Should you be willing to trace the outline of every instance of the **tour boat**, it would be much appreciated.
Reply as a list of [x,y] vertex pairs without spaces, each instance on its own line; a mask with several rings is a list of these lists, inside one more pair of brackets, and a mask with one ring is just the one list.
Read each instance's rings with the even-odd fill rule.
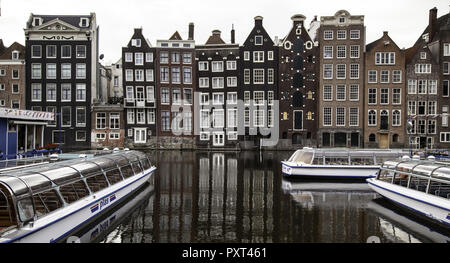
[[409,153],[402,150],[360,150],[338,149],[321,149],[305,148],[295,152],[288,161],[282,161],[282,171],[285,176],[290,178],[315,179],[349,179],[362,180],[376,177],[381,165],[383,161],[395,159]]
[[450,163],[433,161],[415,160],[407,159],[409,160],[389,161],[383,163],[378,176],[367,180],[370,187],[379,194],[400,206],[423,217],[446,227],[450,227]]
[[90,158],[83,158],[46,164],[39,166],[15,170],[0,173],[0,243],[38,243],[57,242],[67,237],[81,227],[92,222],[127,198],[144,185],[152,178],[156,169],[145,154],[137,151],[123,151],[116,153]]

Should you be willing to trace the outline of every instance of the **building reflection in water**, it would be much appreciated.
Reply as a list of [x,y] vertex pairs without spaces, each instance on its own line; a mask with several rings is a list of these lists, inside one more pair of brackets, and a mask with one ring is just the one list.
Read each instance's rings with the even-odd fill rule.
[[315,242],[352,242],[365,243],[370,236],[379,237],[382,242],[396,242],[386,234],[378,215],[366,207],[376,197],[376,193],[370,191],[364,183],[362,190],[341,188],[333,189],[321,189],[328,186],[322,183],[319,187],[301,183],[292,183],[290,189],[286,191],[279,161],[289,158],[289,152],[242,152],[238,153],[230,152],[219,153],[209,152],[185,152],[161,151],[148,153],[158,168],[155,180],[155,190],[151,200],[146,206],[134,211],[131,217],[120,226],[121,242],[191,243],[202,242],[239,242],[246,243],[297,242],[302,243]]

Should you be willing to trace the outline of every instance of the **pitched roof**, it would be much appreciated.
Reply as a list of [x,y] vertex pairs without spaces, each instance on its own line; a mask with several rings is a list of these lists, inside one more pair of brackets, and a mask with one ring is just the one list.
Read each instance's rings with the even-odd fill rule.
[[0,54],[2,54],[5,49],[5,45],[4,47],[3,42],[1,38],[0,40]]
[[[433,36],[429,36],[430,41],[428,42],[433,42],[439,39],[439,31],[444,30],[449,30],[450,28],[450,13],[449,13],[445,15],[438,18],[437,17],[436,24],[436,30],[434,35]],[[419,37],[420,38],[416,41],[415,45],[421,42],[422,38],[423,35],[430,32],[430,26],[429,23],[423,32]]]
[[0,59],[5,60],[11,60],[12,58],[12,52],[15,51],[19,51],[19,59],[25,59],[25,47],[19,43],[18,42],[14,42],[12,45],[7,48],[6,48],[1,52],[0,53]]
[[222,39],[220,35],[221,33],[222,32],[218,30],[214,30],[212,33],[212,35],[210,36],[205,44],[206,45],[226,44]]
[[368,52],[370,51],[377,46],[382,42],[388,40],[389,40],[391,44],[395,45],[398,49],[400,49],[397,45],[391,38],[388,34],[388,33],[386,30],[384,33],[383,31],[383,36],[377,40],[374,41],[366,45],[366,51]]
[[170,40],[183,40],[179,33],[178,32],[177,30],[169,39]]
[[92,19],[94,19],[96,14],[92,13],[89,15],[42,15],[32,14],[30,19],[27,24],[27,28],[31,28],[32,26],[32,18],[36,17],[38,18],[42,18],[42,24],[58,19],[71,25],[78,28],[80,27],[80,22],[81,18],[86,18],[90,19],[89,24],[89,28],[93,27],[92,26]]

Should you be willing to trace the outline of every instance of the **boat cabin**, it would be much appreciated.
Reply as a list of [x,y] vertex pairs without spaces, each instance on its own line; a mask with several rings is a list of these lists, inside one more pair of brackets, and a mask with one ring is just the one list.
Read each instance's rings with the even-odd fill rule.
[[0,160],[11,159],[17,159],[17,154],[35,151],[44,145],[44,130],[49,121],[54,121],[55,113],[5,108],[0,108]]
[[330,149],[303,149],[295,152],[287,162],[298,163],[313,165],[381,165],[384,161],[396,159],[403,156],[406,152],[399,150],[352,150]]
[[448,199],[450,199],[450,163],[446,162],[442,162],[418,160],[407,160],[405,161],[388,161],[383,164],[377,179],[386,182],[412,189],[429,194]]
[[86,197],[143,172],[151,168],[151,164],[147,156],[143,153],[135,151],[125,151],[117,153],[86,159],[73,160],[44,164],[40,166],[13,171],[0,172],[0,236],[5,229],[19,227],[36,220]]

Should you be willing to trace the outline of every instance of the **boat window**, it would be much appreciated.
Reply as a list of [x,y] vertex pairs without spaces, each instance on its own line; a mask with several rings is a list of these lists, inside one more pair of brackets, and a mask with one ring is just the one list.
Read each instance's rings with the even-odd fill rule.
[[96,175],[100,173],[102,173],[101,169],[99,166],[92,162],[82,162],[84,163],[80,163],[73,165],[72,166],[72,167],[79,171],[84,177],[89,177],[95,174]]
[[89,195],[89,192],[86,186],[82,180],[76,182],[62,186],[60,188],[60,192],[64,199],[66,203],[72,203],[81,199]]
[[434,169],[435,171],[436,167],[437,166],[429,165],[418,165],[413,169],[413,173],[416,174],[426,176],[430,176]]
[[428,179],[424,179],[414,176],[412,176],[409,188],[412,189],[423,192],[426,192],[427,186],[429,181]]
[[326,157],[325,162],[326,160],[326,165],[348,165],[349,163],[348,157]]
[[141,163],[144,170],[150,169],[151,165],[148,159],[147,158],[143,158],[142,160],[141,158]]
[[53,181],[58,185],[61,185],[69,181],[73,180],[77,178],[80,178],[80,174],[75,170],[69,167],[56,167],[58,168],[53,168],[49,170],[43,171],[41,173],[49,178]]
[[19,217],[22,222],[26,222],[34,218],[34,212],[32,200],[31,198],[26,198],[21,200],[20,200],[17,202],[17,206]]
[[402,173],[402,170],[398,169],[401,171],[398,171],[395,173],[395,177],[393,183],[394,184],[399,185],[405,187],[407,186],[408,182],[408,175],[406,173]]
[[133,162],[132,165],[135,173],[137,174],[142,173],[142,169],[140,164],[137,160],[136,162]]
[[8,227],[14,224],[15,218],[13,215],[10,205],[11,204],[6,194],[0,189],[0,229],[3,227]]
[[124,177],[124,178],[128,178],[134,176],[134,173],[132,169],[131,165],[127,164],[129,165],[124,166],[120,168],[122,173]]
[[381,170],[381,171],[378,177],[378,180],[389,183],[393,182],[392,181],[392,177],[393,179],[394,172],[389,171],[385,170]]
[[86,179],[89,187],[93,193],[100,191],[108,187],[108,182],[107,184],[106,178],[103,173],[98,173],[100,174],[94,175]]
[[319,157],[315,157],[313,161],[313,164],[316,165],[323,165],[323,157],[321,156]]
[[290,160],[290,162],[302,163],[307,164],[311,164],[313,157],[313,152],[305,152],[299,151],[294,154]]
[[374,165],[374,161],[373,157],[352,157],[351,160],[351,164],[354,165]]
[[441,182],[431,181],[429,193],[430,194],[448,199],[450,199],[450,184],[443,183]]
[[446,167],[442,167],[433,172],[432,177],[434,178],[446,180],[448,181],[450,178],[450,168]]
[[121,177],[119,169],[115,168],[116,169],[112,169],[105,172],[108,179],[111,185],[115,184],[121,181],[122,181],[122,177]]

